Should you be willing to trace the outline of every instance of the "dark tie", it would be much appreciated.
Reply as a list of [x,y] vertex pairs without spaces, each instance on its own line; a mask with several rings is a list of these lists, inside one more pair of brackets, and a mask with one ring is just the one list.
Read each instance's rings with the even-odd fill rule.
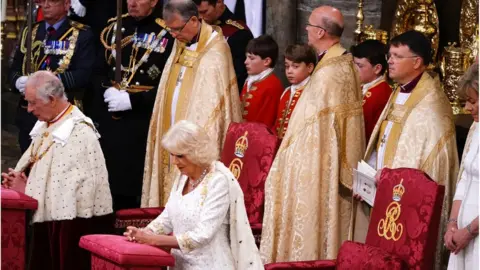
[[[56,31],[54,27],[53,26],[49,26],[47,29],[47,39],[50,39],[54,34],[55,36]],[[48,67],[50,66],[51,59],[50,61],[50,56],[47,56],[45,60],[45,64],[47,68]]]
[[48,36],[51,37],[56,33],[56,31],[54,27],[53,26],[49,26],[47,29]]

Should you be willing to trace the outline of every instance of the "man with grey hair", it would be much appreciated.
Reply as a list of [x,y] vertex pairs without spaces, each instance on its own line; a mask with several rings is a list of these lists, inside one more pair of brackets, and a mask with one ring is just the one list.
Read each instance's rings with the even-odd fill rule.
[[30,133],[32,142],[17,164],[15,169],[9,168],[7,173],[2,173],[3,187],[27,194],[38,201],[38,208],[34,213],[32,218],[33,236],[31,240],[32,252],[29,265],[35,269],[89,269],[89,256],[77,246],[81,235],[108,232],[112,219],[112,203],[104,157],[98,141],[99,135],[93,125],[92,121],[66,99],[64,86],[58,77],[48,71],[38,71],[28,77],[25,88],[25,99],[28,103],[28,111],[39,119]]
[[206,129],[209,135],[216,143],[221,151],[226,133],[230,122],[239,122],[241,118],[240,102],[233,63],[229,47],[218,27],[209,25],[200,19],[196,4],[190,0],[172,0],[165,3],[163,14],[166,25],[170,30],[171,35],[176,39],[172,52],[166,64],[159,85],[154,108],[150,124],[146,155],[142,194],[142,207],[152,207],[164,205],[168,198],[173,177],[179,171],[171,164],[169,154],[160,144],[162,137],[172,125],[181,120],[188,120]]
[[316,50],[320,59],[291,116],[288,128],[265,183],[265,208],[260,250],[264,263],[287,261],[296,261],[326,259],[334,259],[342,242],[348,238],[351,228],[352,168],[356,167],[364,152],[365,140],[361,88],[356,73],[352,57],[339,43],[343,28],[343,15],[338,9],[328,6],[321,6],[313,11],[308,20],[306,28],[309,42]]

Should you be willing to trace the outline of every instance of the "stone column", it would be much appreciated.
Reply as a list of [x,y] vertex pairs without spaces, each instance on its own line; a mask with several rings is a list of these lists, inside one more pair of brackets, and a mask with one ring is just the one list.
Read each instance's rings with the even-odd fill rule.
[[282,81],[285,86],[289,85],[285,76],[284,63],[284,52],[287,46],[291,44],[295,44],[297,42],[296,33],[297,1],[287,0],[266,0],[266,34],[270,35],[277,41],[279,48],[279,57],[275,69],[275,73]]

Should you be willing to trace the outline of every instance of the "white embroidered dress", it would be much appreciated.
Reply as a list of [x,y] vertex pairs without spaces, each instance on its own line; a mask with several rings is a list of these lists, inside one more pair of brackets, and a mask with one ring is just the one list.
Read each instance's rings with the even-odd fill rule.
[[203,269],[208,270],[219,269],[223,270],[236,269],[263,269],[257,247],[255,246],[253,235],[249,226],[243,200],[243,195],[237,181],[226,167],[220,162],[215,162],[213,170],[206,175],[204,180],[192,191],[185,195],[181,195],[187,180],[187,176],[182,175],[178,177],[172,187],[169,199],[162,214],[150,223],[147,227],[157,234],[173,234],[177,239],[180,249],[172,249],[172,254],[175,259],[175,267],[170,269],[195,270]]
[[[478,123],[474,122],[471,128],[465,151],[467,151],[462,161],[462,168],[460,178],[457,184],[454,200],[462,200],[458,216],[458,228],[460,229],[464,228],[476,218],[479,216],[479,161],[478,157],[479,153],[479,136]],[[479,257],[479,237],[477,236],[462,250],[456,255],[451,252],[448,267],[449,270],[468,270],[479,269],[478,259]]]

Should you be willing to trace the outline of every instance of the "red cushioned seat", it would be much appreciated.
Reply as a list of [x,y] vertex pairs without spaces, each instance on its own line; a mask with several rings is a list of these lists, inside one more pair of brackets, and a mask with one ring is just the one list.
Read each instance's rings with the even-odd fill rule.
[[114,235],[89,235],[81,237],[79,245],[92,253],[92,269],[99,269],[100,265],[107,267],[101,269],[127,269],[131,270],[142,269],[149,269],[158,268],[162,266],[175,266],[174,258],[164,250],[159,248],[143,244],[134,243],[127,241],[126,237]]
[[2,232],[1,241],[2,249],[1,254],[2,260],[1,269],[25,269],[25,242],[26,210],[35,210],[38,206],[38,202],[34,199],[22,193],[1,187],[1,208],[2,206],[1,219]]
[[356,243],[351,241],[345,241],[342,245],[339,251],[336,262],[336,269],[343,270],[357,269],[374,270],[381,270],[385,269],[392,270],[398,270],[407,269],[406,263],[399,257],[388,252],[381,248],[360,243]]

